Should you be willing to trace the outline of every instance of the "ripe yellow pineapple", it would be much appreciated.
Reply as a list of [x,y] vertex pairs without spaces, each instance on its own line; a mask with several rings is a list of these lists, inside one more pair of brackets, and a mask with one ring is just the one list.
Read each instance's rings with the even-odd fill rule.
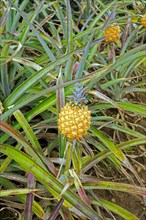
[[104,40],[108,43],[111,42],[114,42],[120,38],[120,35],[121,31],[119,26],[114,26],[106,28],[104,32],[103,37],[108,37]]
[[85,100],[85,88],[84,88],[77,83],[76,86],[76,90],[72,91],[73,93],[73,95],[69,97],[73,100],[72,101],[68,103],[62,108],[60,114],[59,112],[58,125],[59,131],[65,136],[68,138],[73,139],[78,139],[85,135],[90,126],[91,116],[91,112],[89,111],[87,106],[83,104]]
[[146,12],[141,19],[141,23],[145,28],[146,26]]

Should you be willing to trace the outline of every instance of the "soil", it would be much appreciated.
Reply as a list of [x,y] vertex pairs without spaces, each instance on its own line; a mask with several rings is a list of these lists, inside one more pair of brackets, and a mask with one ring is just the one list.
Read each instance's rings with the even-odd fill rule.
[[3,209],[1,209],[0,212],[0,219],[3,220],[18,220],[19,219],[18,214],[18,213],[13,210],[13,212],[11,209],[7,208]]
[[[138,217],[138,219],[143,220],[145,220],[146,218],[146,202],[144,205],[144,199],[141,197],[135,196],[127,193],[111,191],[104,190],[100,190],[102,191],[95,192],[98,197],[101,198],[105,199],[111,202],[120,206]],[[108,215],[105,210],[102,210],[102,214],[107,218],[113,220],[113,218]],[[113,213],[116,218],[116,220],[123,220],[123,218],[119,216],[118,216]],[[139,176],[143,176],[143,180],[145,178],[144,173]]]

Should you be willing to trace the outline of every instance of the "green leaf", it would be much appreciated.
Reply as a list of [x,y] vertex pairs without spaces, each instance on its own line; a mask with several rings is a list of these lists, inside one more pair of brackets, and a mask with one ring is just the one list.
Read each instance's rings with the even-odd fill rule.
[[125,209],[115,204],[113,204],[113,203],[103,199],[97,199],[100,201],[93,201],[93,204],[104,207],[116,214],[127,220],[139,220],[137,217]]
[[105,95],[98,91],[89,91],[88,94],[91,94],[107,102],[111,104],[118,109],[122,111],[123,110],[118,103],[115,102],[111,99]]
[[[142,104],[136,104],[125,102],[118,102],[118,106],[119,104],[124,110],[140,115],[146,117],[146,105]],[[107,103],[101,103],[97,104],[93,104],[95,105],[91,107],[91,110],[97,109],[101,109],[114,108],[111,104]]]
[[109,127],[115,130],[117,130],[132,136],[139,138],[143,138],[146,136],[141,133],[133,130],[134,129],[129,129],[129,128],[118,125],[111,124]]
[[102,189],[118,191],[123,192],[129,193],[137,195],[141,195],[146,196],[146,189],[143,187],[141,187],[134,185],[122,183],[113,182],[103,181],[99,181],[99,179],[94,178],[94,181],[92,181],[92,177],[92,176],[88,178],[90,179],[91,177],[91,181],[86,181],[83,185],[85,189]]
[[122,151],[118,148],[117,148],[115,144],[106,137],[103,133],[92,126],[91,125],[90,130],[103,144],[104,142],[104,144],[116,157],[120,160],[124,162],[125,158],[125,156]]
[[[64,186],[51,174],[47,171],[46,171],[36,163],[29,157],[25,154],[8,145],[0,145],[0,151],[5,154],[9,156],[19,164],[21,165],[21,166],[25,171],[33,173],[37,180],[44,185],[54,196],[54,194],[59,196],[60,195],[62,191]],[[84,203],[76,194],[71,191],[67,189],[62,196],[68,203],[68,205],[73,206],[80,211],[86,216],[89,218],[96,220],[101,220],[101,219],[97,213],[91,208]]]
[[[16,186],[10,181],[0,176],[0,185],[1,185],[5,188],[9,189],[13,190],[12,189],[16,190]],[[44,216],[44,212],[42,207],[35,201],[33,201],[33,204],[32,209],[35,214],[40,217],[40,218]],[[25,204],[26,198],[26,196],[24,195],[19,194],[15,195],[16,199],[24,204]]]
[[1,129],[12,137],[21,144],[24,148],[27,153],[28,151],[28,154],[32,156],[32,158],[38,162],[40,164],[41,164],[44,169],[46,169],[45,166],[39,156],[37,151],[30,145],[28,143],[25,139],[19,132],[15,130],[9,125],[1,121],[0,120],[0,125]]
[[35,193],[35,192],[40,190],[36,189],[32,189],[24,188],[26,189],[22,188],[24,189],[20,188],[18,189],[11,189],[7,190],[9,189],[5,190],[1,190],[0,195],[0,197],[4,197],[14,195],[24,195],[30,193]]
[[70,3],[70,1],[66,0],[65,0],[66,6],[67,23],[67,52],[71,52],[72,50],[73,45],[72,41],[73,37],[72,34],[73,36],[72,29],[72,13]]
[[23,129],[24,130],[27,137],[30,141],[33,147],[39,150],[40,151],[42,151],[41,147],[34,133],[33,132],[33,131],[29,124],[20,110],[18,110],[13,113],[13,114]]
[[109,4],[105,5],[105,6],[97,16],[95,16],[95,17],[91,23],[90,22],[89,28],[93,28],[96,24],[97,26],[97,23],[102,16],[103,16],[105,12],[109,10],[114,4],[115,6],[115,1],[113,1]]
[[[82,166],[82,172],[86,172],[91,168],[92,168],[93,165],[95,165],[104,159],[110,156],[113,153],[109,150],[103,150],[103,151],[97,154],[92,158],[91,157],[87,157],[84,161],[83,165]],[[140,138],[128,141],[122,143],[117,145],[118,148],[122,149],[126,149],[132,147],[137,146],[141,144],[146,144],[146,140],[145,138],[139,139]]]
[[85,65],[85,61],[88,55],[90,47],[91,47],[94,35],[94,33],[92,33],[86,46],[81,60],[76,73],[76,78],[78,78],[82,76],[83,74],[83,70]]

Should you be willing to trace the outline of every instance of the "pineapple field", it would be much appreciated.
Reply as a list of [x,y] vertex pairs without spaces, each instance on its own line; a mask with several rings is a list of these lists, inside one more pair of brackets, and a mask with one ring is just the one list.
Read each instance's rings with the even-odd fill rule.
[[145,154],[146,150],[146,0],[78,0],[0,0],[0,7],[0,152],[0,219],[5,220],[119,220],[146,220],[146,159]]

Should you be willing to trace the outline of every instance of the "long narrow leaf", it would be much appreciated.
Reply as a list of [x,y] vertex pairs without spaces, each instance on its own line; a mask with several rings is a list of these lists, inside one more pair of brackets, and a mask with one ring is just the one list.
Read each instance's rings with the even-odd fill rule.
[[114,213],[118,215],[127,220],[138,220],[140,219],[125,209],[121,207],[120,206],[108,201],[103,199],[99,199],[99,201],[93,201],[93,204],[98,205],[104,207],[105,207]]
[[28,139],[29,139],[33,147],[40,150],[40,151],[42,150],[38,141],[35,135],[34,134],[32,129],[28,123],[24,116],[20,110],[17,110],[17,111],[13,113],[15,117],[21,126],[24,130]]
[[[86,172],[87,171],[94,165],[95,165],[101,161],[106,158],[113,153],[109,150],[107,150],[102,152],[101,152],[97,154],[92,158],[90,157],[83,163],[82,168],[82,172]],[[144,138],[140,139],[136,139],[125,142],[116,146],[118,146],[118,148],[123,149],[125,149],[129,147],[137,146],[141,144],[146,144],[146,139]]]
[[39,163],[41,164],[44,169],[46,169],[43,163],[42,162],[42,161],[36,152],[33,148],[34,147],[31,147],[19,132],[15,130],[9,125],[1,121],[0,122],[0,126],[2,130],[11,136],[21,144],[29,154],[30,155]]
[[111,151],[119,160],[124,161],[125,159],[125,157],[122,151],[116,147],[114,143],[107,138],[104,134],[92,126],[91,125],[90,130],[95,136],[99,138],[99,140],[103,142],[106,147],[111,150]]
[[[0,185],[1,185],[6,188],[8,189],[6,190],[5,190],[8,196],[9,191],[9,189],[12,194],[15,190],[14,196],[15,194],[15,196],[18,201],[23,203],[24,204],[26,200],[26,195],[24,195],[25,193],[23,195],[23,191],[20,191],[22,190],[16,188],[16,187],[12,182],[7,179],[4,178],[0,176]],[[42,217],[44,216],[44,212],[42,207],[35,201],[33,201],[33,205],[32,208],[34,213],[41,218]],[[24,190],[26,190],[25,188]]]
[[[87,181],[82,185],[86,188],[84,189],[101,189],[112,190],[124,192],[133,194],[137,195],[141,195],[146,196],[146,189],[144,187],[140,187],[135,185],[126,184],[122,183],[111,182],[103,181],[99,181],[96,177],[93,182],[93,180],[89,181]],[[92,179],[92,177],[89,177],[89,179]]]
[[[54,193],[61,194],[63,187],[64,187],[53,175],[46,171],[38,165],[30,158],[23,153],[15,149],[8,145],[0,145],[0,148],[1,152],[9,156],[13,159],[19,164],[20,164],[22,168],[28,172],[32,172],[38,181],[40,181],[49,191]],[[98,214],[93,209],[88,206],[77,196],[69,190],[67,189],[62,196],[70,205],[75,207],[80,211],[86,216],[89,218],[96,220],[101,220],[101,219]]]

